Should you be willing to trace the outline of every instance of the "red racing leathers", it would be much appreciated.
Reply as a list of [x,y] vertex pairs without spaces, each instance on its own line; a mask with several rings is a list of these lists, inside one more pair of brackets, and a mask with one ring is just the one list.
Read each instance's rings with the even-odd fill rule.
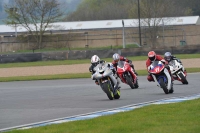
[[[129,63],[129,60],[122,56],[121,55],[119,61],[125,61]],[[118,61],[113,61],[112,63],[115,68],[117,69],[117,65]]]
[[[128,62],[135,72],[134,67],[131,60],[129,60],[126,58],[122,56],[121,55],[119,61],[124,61]],[[118,61],[113,61],[112,63],[116,70],[117,70]]]

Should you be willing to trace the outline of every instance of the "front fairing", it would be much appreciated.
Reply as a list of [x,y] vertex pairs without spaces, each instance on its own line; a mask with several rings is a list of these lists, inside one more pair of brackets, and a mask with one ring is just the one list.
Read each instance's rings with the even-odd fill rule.
[[100,79],[104,77],[106,77],[112,74],[112,70],[109,69],[108,64],[109,63],[101,63],[103,64],[99,64],[94,68],[96,72],[93,74],[93,78],[96,79]]
[[165,67],[163,63],[160,61],[154,61],[148,68],[149,73],[154,74],[159,74],[163,71]]
[[169,62],[169,65],[171,73],[174,74],[179,71],[182,70],[180,71],[184,71],[184,67],[181,65],[183,64],[181,64],[175,60],[173,60]]
[[117,72],[119,76],[122,81],[122,82],[126,83],[125,78],[126,74],[127,75],[133,76],[132,77],[135,83],[137,77],[134,73],[132,68],[129,63],[128,63],[124,61],[119,61],[118,64],[117,68]]

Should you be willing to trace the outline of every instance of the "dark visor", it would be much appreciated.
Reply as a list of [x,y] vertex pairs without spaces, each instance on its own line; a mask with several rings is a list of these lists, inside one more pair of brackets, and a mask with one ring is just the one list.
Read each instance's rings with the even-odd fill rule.
[[152,61],[155,60],[155,56],[151,57],[148,58]]

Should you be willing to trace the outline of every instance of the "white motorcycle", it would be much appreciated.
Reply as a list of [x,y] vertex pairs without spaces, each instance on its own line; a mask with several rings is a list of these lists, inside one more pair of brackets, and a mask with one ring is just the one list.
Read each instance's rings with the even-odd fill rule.
[[187,74],[182,64],[176,60],[173,60],[169,62],[169,65],[171,73],[174,79],[180,81],[184,84],[188,84],[188,82],[186,78]]
[[98,64],[94,69],[96,72],[92,75],[92,79],[97,79],[99,84],[102,89],[107,95],[110,100],[117,99],[121,98],[120,97],[120,90],[118,86],[119,86],[119,82],[118,84],[116,77],[113,74],[113,70],[112,72],[111,67],[114,67],[109,63],[100,63],[102,64]]

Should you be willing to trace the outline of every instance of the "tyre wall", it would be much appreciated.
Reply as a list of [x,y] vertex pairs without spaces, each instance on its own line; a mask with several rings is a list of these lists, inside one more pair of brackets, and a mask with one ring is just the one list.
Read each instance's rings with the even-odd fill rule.
[[114,53],[118,53],[124,56],[147,56],[147,53],[152,50],[154,50],[157,54],[164,55],[165,52],[170,52],[173,54],[189,54],[200,53],[200,51],[199,46],[186,46],[182,47],[177,47],[149,48],[140,48],[126,49],[112,50],[114,49],[106,50],[92,50],[76,51],[72,51],[52,52],[35,53],[19,54],[10,54],[0,55],[0,63],[4,63],[23,62],[44,61],[53,60],[73,60],[78,59],[76,60],[85,59],[90,59],[92,55],[97,55],[101,58],[111,58]]
[[42,61],[42,54],[40,53],[29,53],[27,54],[10,54],[0,55],[0,63],[7,63],[22,62],[29,62],[38,61]]

